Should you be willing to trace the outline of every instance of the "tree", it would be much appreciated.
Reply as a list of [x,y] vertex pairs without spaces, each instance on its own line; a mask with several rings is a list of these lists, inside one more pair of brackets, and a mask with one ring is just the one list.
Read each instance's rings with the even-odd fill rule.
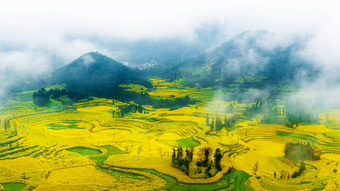
[[42,88],[33,93],[33,100],[34,104],[38,105],[39,106],[45,106],[49,101],[49,95],[45,88]]
[[220,131],[222,128],[222,123],[218,115],[217,114],[215,124],[216,132]]
[[138,155],[139,156],[142,150],[142,146],[141,145],[139,146],[137,151]]
[[209,178],[212,177],[211,172],[210,174],[211,167],[211,163],[210,165],[209,163],[208,168],[206,168],[205,173]]
[[193,159],[194,147],[190,147],[189,157],[189,161],[192,162]]
[[188,148],[185,149],[186,157],[185,155],[185,160],[190,161],[190,152]]
[[89,130],[89,131],[93,133],[94,131],[95,126],[92,122],[91,124],[91,126]]
[[23,173],[21,177],[23,180],[28,180],[30,178],[25,174],[27,173]]
[[184,167],[185,167],[184,171],[186,175],[189,175],[189,170],[190,162],[189,161],[185,159],[183,162]]
[[196,164],[198,173],[201,173],[201,169],[200,168],[201,164],[200,161],[197,161]]
[[212,121],[210,125],[210,130],[213,131],[214,127],[214,118],[212,118]]
[[215,152],[214,157],[215,166],[218,171],[221,171],[222,170],[220,164],[222,157],[221,151],[218,147]]
[[208,166],[209,158],[210,155],[212,150],[210,147],[205,147],[204,149],[204,153],[203,166]]
[[305,164],[306,163],[302,162],[300,163],[300,167],[298,171],[293,173],[291,177],[291,178],[295,178],[301,175],[304,170],[306,169]]
[[16,123],[13,123],[15,131],[15,136],[19,135],[18,134],[18,131]]
[[4,124],[4,129],[7,131],[10,127],[10,123],[8,119],[5,119]]
[[175,164],[176,162],[176,150],[177,149],[173,148],[172,159],[172,163]]
[[200,161],[201,166],[203,164],[204,156],[204,148],[200,147],[202,148],[199,148],[198,153],[197,151],[198,161]]
[[179,166],[183,165],[182,164],[183,150],[180,146],[177,150],[177,155],[176,159]]
[[217,114],[216,117],[215,123],[216,133],[218,131],[219,121],[219,116]]
[[209,114],[207,114],[206,119],[206,125],[209,126],[210,125],[209,122],[210,121],[209,118]]
[[112,110],[112,116],[114,119],[115,115],[115,110]]
[[253,172],[255,176],[257,176],[257,172],[259,167],[259,163],[260,162],[256,161],[254,167],[253,168]]

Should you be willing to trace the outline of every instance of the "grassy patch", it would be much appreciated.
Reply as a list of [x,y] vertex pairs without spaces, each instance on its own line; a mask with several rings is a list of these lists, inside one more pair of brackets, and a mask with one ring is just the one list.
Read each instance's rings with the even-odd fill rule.
[[86,156],[93,156],[101,154],[101,151],[96,149],[89,148],[83,147],[73,147],[75,148],[65,149],[68,151],[78,153],[81,155]]
[[236,171],[231,174],[225,175],[223,179],[219,181],[213,183],[201,184],[189,184],[183,183],[179,184],[169,190],[178,191],[194,190],[199,191],[205,191],[222,190],[220,189],[227,190],[234,190],[243,191],[252,190],[252,189],[244,185],[245,181],[250,177],[249,175],[243,172],[239,171]]
[[316,140],[316,138],[312,136],[299,134],[285,132],[279,131],[277,133],[278,136],[282,136],[295,139],[301,139],[307,141],[311,141],[311,142]]
[[177,183],[177,180],[176,179],[172,177],[158,172],[158,171],[151,169],[137,169],[140,171],[148,172],[152,174],[156,175],[164,179],[165,181],[166,179],[167,184],[160,188],[156,189],[156,191],[161,190],[165,190],[170,188]]
[[19,191],[23,190],[26,186],[25,184],[21,183],[3,183],[2,186],[4,187],[5,191]]
[[101,147],[104,148],[108,151],[107,152],[106,154],[102,156],[92,157],[93,161],[94,159],[98,165],[103,165],[103,164],[107,158],[111,155],[118,154],[122,154],[126,153],[122,151],[118,148],[114,146],[109,145],[105,145]]
[[247,76],[243,78],[249,83],[256,83],[257,82],[258,83],[263,82],[261,81],[265,79],[268,78],[260,75],[258,76],[254,76],[250,75],[252,76]]
[[140,181],[144,181],[147,180],[147,177],[143,175],[137,173],[127,172],[123,170],[114,169],[106,168],[97,167],[97,169],[114,177],[118,179],[124,178],[136,180]]
[[149,89],[141,85],[135,84],[120,84],[119,87],[121,87],[125,89],[127,91],[139,93],[145,92]]
[[26,92],[22,92],[18,94],[19,101],[24,102],[33,101],[33,96],[32,98],[34,91],[24,91]]
[[79,122],[63,122],[58,124],[54,123],[53,123],[46,125],[52,128],[48,128],[51,129],[56,130],[71,129],[84,129],[84,127],[78,127],[77,124]]
[[195,147],[200,145],[200,143],[194,140],[193,137],[189,137],[189,138],[178,140],[175,141],[179,144],[180,147],[184,148],[191,147]]

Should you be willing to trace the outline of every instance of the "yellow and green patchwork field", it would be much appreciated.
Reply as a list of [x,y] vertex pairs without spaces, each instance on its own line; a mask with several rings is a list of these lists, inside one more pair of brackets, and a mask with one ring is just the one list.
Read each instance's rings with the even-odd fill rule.
[[[136,190],[307,190],[338,190],[340,182],[340,129],[340,110],[334,110],[320,114],[320,124],[301,124],[293,128],[277,124],[262,124],[259,119],[242,117],[242,113],[248,104],[224,101],[217,90],[188,88],[181,86],[181,81],[169,82],[158,79],[151,79],[155,89],[148,93],[155,99],[165,99],[172,96],[181,97],[188,95],[199,102],[176,109],[162,108],[154,108],[150,105],[144,106],[147,112],[131,112],[120,118],[112,114],[117,108],[129,104],[114,100],[94,98],[82,101],[71,106],[65,106],[54,100],[45,107],[35,106],[31,98],[33,92],[22,92],[0,109],[1,128],[0,133],[0,190]],[[320,160],[291,161],[285,157],[284,150],[287,142],[309,144],[318,149]],[[183,156],[187,157],[186,150],[193,147],[193,155],[187,173],[173,164],[173,149],[184,148]],[[211,118],[218,116],[223,120],[238,116],[233,127],[214,131],[207,124],[207,116]],[[200,163],[203,149],[208,147],[212,149],[207,162],[212,166],[209,172],[206,167],[197,168],[196,161]],[[214,167],[214,154],[218,147],[222,152],[221,171]],[[122,85],[129,91],[140,92],[148,91],[143,85]],[[305,170],[298,176],[293,178],[292,174],[300,169],[303,164]],[[229,105],[233,105],[234,111],[225,113]]]

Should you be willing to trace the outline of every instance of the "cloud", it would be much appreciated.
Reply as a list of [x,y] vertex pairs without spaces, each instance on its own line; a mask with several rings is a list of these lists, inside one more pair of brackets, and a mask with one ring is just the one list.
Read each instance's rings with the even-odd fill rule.
[[[113,1],[107,0],[92,0],[74,1],[62,0],[56,1],[34,0],[13,0],[0,2],[0,73],[2,80],[2,87],[9,87],[12,81],[10,77],[13,73],[17,76],[37,75],[48,71],[52,68],[63,65],[90,51],[99,51],[115,59],[117,50],[113,50],[108,46],[103,46],[101,42],[115,42],[124,41],[133,42],[140,39],[150,39],[155,40],[172,38],[190,42],[196,41],[200,39],[197,29],[209,27],[211,23],[218,28],[216,35],[219,43],[223,42],[244,31],[255,30],[265,30],[271,32],[263,42],[261,46],[271,49],[278,45],[290,44],[297,37],[306,37],[310,39],[305,50],[299,55],[312,63],[331,68],[337,67],[340,60],[338,52],[339,48],[339,29],[336,24],[340,18],[339,2],[334,0],[317,1],[309,0],[296,1],[292,0],[281,1],[259,0],[254,1],[248,0],[231,1],[219,0],[204,0],[200,1],[194,0],[146,0],[142,1],[136,0]],[[250,51],[245,53],[247,60],[258,57]]]
[[87,55],[83,55],[85,56],[82,56],[83,63],[87,66],[95,61],[92,57],[93,56]]
[[226,75],[230,75],[239,73],[241,69],[245,70],[249,73],[255,73],[262,70],[264,66],[268,63],[269,59],[269,58],[261,56],[253,49],[248,49],[250,50],[242,50],[241,54],[238,58],[234,58],[228,59],[226,64],[224,66],[224,70]]
[[276,2],[265,0],[249,1],[251,0],[229,1],[218,0],[204,1],[199,1],[189,0],[185,1],[177,0],[170,1],[162,0],[150,0],[140,1],[136,0],[116,1],[100,0],[96,1],[92,0],[85,0],[80,3],[77,1],[69,1],[63,0],[48,2],[41,0],[15,0],[3,2],[0,11],[1,16],[0,20],[2,32],[7,32],[16,35],[22,36],[22,34],[39,37],[60,34],[71,33],[81,36],[83,35],[98,34],[111,37],[122,37],[127,39],[148,38],[180,37],[187,38],[195,38],[195,28],[198,28],[201,24],[214,22],[224,24],[232,36],[245,30],[255,30],[260,29],[285,33],[290,32],[310,32],[323,26],[329,18],[337,18],[337,11],[333,1],[322,1],[324,2],[302,0],[297,2],[292,0]]

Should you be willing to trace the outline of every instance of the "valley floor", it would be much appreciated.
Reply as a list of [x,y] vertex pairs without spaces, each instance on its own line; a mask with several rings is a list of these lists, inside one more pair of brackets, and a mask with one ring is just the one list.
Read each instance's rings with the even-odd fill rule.
[[[241,110],[245,106],[236,102],[227,102],[221,99],[219,91],[208,89],[182,88],[176,84],[154,79],[153,82],[156,88],[150,95],[157,97],[190,95],[199,102],[195,104],[172,110],[165,108],[156,109],[151,106],[145,106],[147,113],[130,113],[123,117],[113,117],[112,112],[117,106],[127,104],[114,100],[95,98],[80,102],[71,107],[64,106],[54,100],[48,107],[36,107],[29,98],[32,92],[28,92],[18,95],[17,99],[8,102],[7,106],[1,108],[0,113],[1,125],[7,120],[10,124],[8,129],[1,128],[0,141],[0,190],[177,190],[337,190],[340,183],[339,163],[340,159],[340,131],[334,126],[325,125],[322,120],[319,125],[302,124],[294,128],[276,124],[261,124],[256,117],[251,119],[243,118],[238,119],[233,128],[224,128],[217,132],[206,125],[206,116],[224,116],[229,104]],[[194,147],[193,161],[197,161],[199,157],[198,153],[200,148],[209,147],[213,149],[220,148],[223,155],[221,163],[222,170],[210,178],[198,172],[195,164],[191,162],[188,175],[172,165],[172,151],[179,146],[185,148]],[[304,161],[306,168],[299,177],[293,178],[287,177],[300,169],[301,161],[295,163],[285,158],[283,150],[287,142],[298,142],[309,143],[321,150],[321,160]],[[340,111],[334,109],[327,114],[336,124],[339,120]],[[231,117],[234,113],[228,113],[226,117]],[[254,173],[255,164],[259,165]]]

